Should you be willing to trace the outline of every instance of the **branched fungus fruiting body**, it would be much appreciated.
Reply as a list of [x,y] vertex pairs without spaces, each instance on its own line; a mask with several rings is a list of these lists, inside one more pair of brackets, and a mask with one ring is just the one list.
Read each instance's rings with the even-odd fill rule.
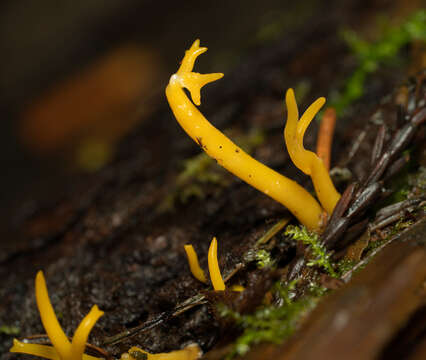
[[287,149],[293,162],[301,171],[310,176],[313,182],[316,193],[322,205],[329,215],[332,213],[335,206],[340,198],[340,194],[336,190],[332,182],[328,172],[322,160],[313,152],[309,151],[304,148],[303,141],[304,135],[306,130],[313,119],[325,102],[325,98],[321,97],[311,104],[299,120],[298,109],[293,89],[288,89],[286,95],[286,102],[288,114],[284,134]]
[[44,277],[42,271],[39,271],[36,277],[35,288],[37,304],[42,322],[48,336],[54,347],[42,345],[22,343],[15,339],[14,344],[10,351],[29,354],[43,357],[48,359],[61,360],[98,360],[99,358],[84,354],[84,351],[89,333],[97,321],[104,313],[98,309],[97,305],[94,305],[91,310],[82,321],[75,332],[72,342],[70,342],[60,326],[50,301]]
[[183,90],[183,88],[188,89],[195,104],[200,106],[200,88],[206,84],[221,78],[223,74],[219,73],[213,74],[201,74],[192,72],[195,60],[199,55],[208,50],[204,47],[200,47],[197,39],[186,53],[179,69],[176,74],[172,75],[166,90],[166,95],[171,108],[178,122],[187,133],[207,154],[213,158],[222,166],[249,184],[287,207],[299,221],[310,229],[315,230],[320,230],[322,209],[318,202],[301,186],[259,162],[246,153],[212,125],[208,121],[193,104]]

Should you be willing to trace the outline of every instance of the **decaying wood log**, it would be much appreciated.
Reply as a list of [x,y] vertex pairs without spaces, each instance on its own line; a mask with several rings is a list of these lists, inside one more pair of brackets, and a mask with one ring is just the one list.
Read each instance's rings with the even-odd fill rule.
[[[398,235],[363,269],[354,275],[350,283],[326,297],[304,322],[304,326],[285,344],[277,349],[271,346],[262,346],[251,354],[247,359],[259,359],[261,355],[279,360],[324,360],[345,359],[349,360],[378,359],[421,359],[425,355],[424,346],[420,339],[425,335],[426,327],[425,309],[426,301],[425,283],[426,279],[426,216],[407,231]],[[417,322],[415,335],[418,341],[409,343],[397,353],[389,353],[386,346],[392,342],[392,350],[404,337],[398,332],[411,322]]]
[[[207,287],[193,279],[187,268],[183,245],[190,242],[199,251],[201,264],[205,269],[208,242],[214,234],[220,242],[220,265],[225,275],[241,265],[243,256],[256,245],[275,222],[289,215],[286,209],[228,175],[219,173],[224,183],[203,182],[202,194],[177,202],[171,212],[164,212],[161,203],[176,190],[183,160],[198,154],[198,149],[184,137],[176,125],[168,108],[161,108],[121,144],[114,161],[97,174],[78,180],[72,191],[46,206],[36,204],[16,218],[16,237],[0,252],[0,276],[3,281],[0,293],[3,303],[0,307],[0,327],[4,322],[16,336],[26,337],[43,332],[35,305],[33,280],[36,270],[44,269],[55,310],[62,315],[61,322],[67,334],[72,334],[78,321],[95,302],[106,314],[93,330],[89,342],[104,347],[107,356],[118,357],[131,346],[137,345],[153,352],[170,351],[194,340],[207,352],[222,340],[224,331],[215,315]],[[423,219],[383,249],[351,282],[324,299],[293,338],[282,346],[263,345],[247,355],[248,359],[371,359],[398,348],[405,355],[406,346],[417,345],[410,350],[417,355],[425,345],[419,339],[425,328],[412,317],[424,315],[425,245],[426,221]],[[268,141],[255,148],[255,156],[304,184],[309,184],[291,165],[283,148],[282,129],[283,124],[282,97],[284,88],[297,85],[302,75],[310,80],[310,89],[302,104],[330,89],[330,77],[336,85],[347,73],[348,53],[336,35],[345,9],[331,10],[326,23],[319,15],[315,23],[272,46],[263,48],[255,58],[245,63],[208,94],[212,98],[205,108],[220,128],[230,128],[240,134],[257,127],[263,129]],[[358,145],[373,154],[349,154],[360,168],[373,163],[375,170],[358,189],[354,183],[348,187],[329,225],[335,232],[325,240],[333,249],[342,233],[360,224],[357,217],[369,207],[382,188],[382,181],[400,165],[398,156],[406,143],[391,142],[391,156],[386,159],[386,129],[381,127],[376,140],[362,142],[370,136],[365,128],[371,108],[406,76],[388,71],[370,88],[366,89],[366,103],[362,111],[338,129],[336,137],[353,136],[355,127],[362,130]],[[244,282],[250,295],[241,302],[243,310],[259,305],[276,275],[261,274],[251,262],[231,279]],[[277,230],[269,239],[283,269],[296,255],[295,247],[286,243]],[[0,335],[0,359],[19,359],[7,353],[13,337],[3,331]],[[411,125],[424,116],[424,109],[410,114],[403,138],[412,138],[417,128]],[[374,231],[394,220],[393,208],[388,208],[376,218]],[[420,200],[399,204],[398,212],[420,204]],[[337,150],[348,154],[348,143],[337,139]],[[197,306],[187,305],[185,299],[198,299]],[[306,137],[306,145],[312,148],[313,134]],[[216,358],[213,353],[205,358]],[[319,71],[311,65],[318,64]]]

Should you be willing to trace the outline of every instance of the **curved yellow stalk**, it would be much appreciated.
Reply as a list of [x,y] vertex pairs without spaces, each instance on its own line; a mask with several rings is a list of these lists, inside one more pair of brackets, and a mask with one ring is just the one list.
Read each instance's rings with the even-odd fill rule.
[[54,347],[43,345],[22,343],[15,339],[10,352],[24,353],[43,357],[48,359],[59,360],[99,360],[99,358],[84,354],[83,355],[88,335],[97,321],[104,313],[98,309],[97,305],[94,305],[89,313],[83,320],[78,327],[71,343],[63,331],[58,321],[50,301],[45,280],[42,271],[39,271],[36,276],[35,286],[36,298],[37,304],[42,322],[48,336]]
[[39,356],[47,359],[56,360],[62,360],[55,348],[51,346],[35,344],[23,343],[14,338],[13,345],[9,350],[10,352],[30,354],[35,356]]
[[200,267],[197,255],[192,245],[184,245],[184,247],[187,257],[191,273],[192,273],[195,278],[204,283],[207,283],[207,280],[203,270]]
[[200,88],[206,84],[222,77],[222,73],[210,74],[199,74],[192,71],[195,60],[199,55],[205,52],[208,48],[200,47],[197,39],[186,53],[181,65],[176,74],[172,75],[166,90],[166,95],[171,108],[178,122],[191,138],[200,145],[204,151],[226,169],[244,181],[287,207],[300,222],[312,230],[319,230],[320,226],[322,209],[316,200],[302,187],[295,182],[285,177],[254,159],[237,146],[222,133],[208,122],[207,120],[189,99],[183,90],[184,87],[189,90],[193,101],[196,105],[200,105]]
[[87,340],[90,332],[97,321],[104,313],[103,311],[100,311],[97,305],[94,305],[89,312],[81,322],[75,332],[72,342],[72,356],[70,360],[81,360],[83,355]]
[[322,160],[313,152],[306,150],[303,145],[303,140],[306,129],[325,102],[325,98],[321,97],[311,104],[299,120],[298,110],[293,89],[288,89],[286,95],[286,102],[288,114],[284,134],[286,145],[291,158],[295,165],[312,179],[317,196],[325,210],[330,214],[332,213],[336,204],[340,198],[340,194],[336,190],[332,182],[328,172]]
[[221,291],[225,290],[225,286],[220,270],[218,262],[217,253],[217,242],[216,237],[213,237],[209,248],[208,255],[208,264],[210,276],[213,287],[215,291]]
[[42,271],[38,271],[36,278],[35,287],[36,299],[39,312],[43,325],[50,340],[62,359],[71,359],[72,353],[72,345],[63,331],[58,321],[48,295],[45,279]]
[[[21,342],[14,338],[13,345],[9,351],[11,352],[28,354],[41,357],[48,359],[55,360],[63,360],[59,355],[59,354],[54,347],[46,345],[33,344],[29,343],[25,343]],[[83,360],[102,360],[100,358],[85,354],[83,354],[81,358]]]

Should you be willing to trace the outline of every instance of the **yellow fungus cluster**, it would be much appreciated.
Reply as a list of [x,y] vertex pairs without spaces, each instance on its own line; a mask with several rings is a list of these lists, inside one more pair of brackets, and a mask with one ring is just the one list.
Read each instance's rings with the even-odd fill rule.
[[[222,277],[219,266],[218,262],[217,253],[217,240],[214,236],[209,247],[208,256],[208,263],[209,271],[211,282],[215,291],[221,291],[225,290],[225,284]],[[186,252],[190,270],[194,277],[203,283],[207,283],[207,279],[204,273],[199,264],[197,255],[194,250],[192,245],[185,245],[184,248]]]
[[[194,104],[200,105],[200,91],[203,86],[222,77],[222,73],[202,74],[192,72],[196,58],[208,49],[200,46],[197,39],[186,53],[179,69],[171,78],[166,90],[166,95],[171,108],[177,120],[190,137],[201,146],[204,151],[226,169],[246,182],[287,207],[301,223],[313,230],[320,230],[323,208],[330,215],[341,195],[336,190],[322,161],[316,154],[305,149],[303,145],[304,134],[311,121],[325,102],[324,98],[317,99],[305,112],[299,120],[298,110],[293,90],[289,89],[286,95],[286,103],[288,111],[288,117],[284,133],[286,145],[292,160],[297,167],[312,178],[315,190],[321,205],[303,187],[259,162],[246,153],[206,120],[185,94],[183,88],[188,89]],[[53,346],[25,343],[14,339],[11,352],[28,354],[54,360],[99,360],[100,358],[84,354],[87,339],[91,330],[97,321],[103,314],[95,304],[78,327],[71,342],[67,337],[58,321],[50,301],[43,273],[39,271],[36,276],[35,287],[37,305],[44,328]],[[180,350],[158,354],[151,354],[134,346],[121,356],[121,360],[194,360],[200,357],[200,350],[198,346],[192,345]],[[225,291],[225,285],[219,267],[217,257],[217,240],[213,237],[208,254],[208,263],[211,282],[216,291]],[[192,275],[203,283],[207,283],[207,279],[199,264],[197,256],[192,245],[184,245]],[[231,288],[235,291],[243,291],[243,287],[237,285]]]
[[196,105],[200,105],[200,89],[208,83],[220,79],[223,73],[203,74],[192,72],[196,58],[208,49],[200,46],[197,39],[187,51],[177,72],[173,74],[166,89],[166,96],[170,106],[178,122],[191,138],[202,147],[204,151],[226,169],[249,184],[287,207],[299,221],[310,229],[319,231],[322,224],[322,218],[323,208],[330,214],[340,196],[335,189],[321,159],[311,152],[303,149],[303,135],[310,122],[324,103],[325,99],[321,98],[308,108],[299,121],[297,107],[292,89],[287,92],[286,100],[288,108],[288,119],[286,127],[286,144],[292,159],[298,167],[312,178],[319,199],[323,207],[319,205],[316,199],[300,185],[259,162],[246,153],[211,124],[207,120],[188,98],[182,88],[189,90],[192,100]]
[[[60,326],[50,301],[45,280],[42,271],[39,271],[36,276],[35,287],[37,307],[38,307],[42,323],[53,346],[27,343],[14,339],[10,352],[28,354],[54,360],[101,360],[101,358],[92,356],[84,353],[88,336],[91,330],[97,321],[104,313],[98,309],[97,305],[94,305],[91,310],[82,321],[78,327],[71,342],[70,342]],[[169,353],[151,354],[137,347],[133,347],[126,353],[122,354],[121,359],[126,360],[194,360],[200,358],[201,351],[197,344],[192,344],[181,350],[173,351]]]
[[9,350],[12,352],[22,353],[34,355],[54,360],[98,360],[99,358],[84,354],[84,351],[89,333],[97,321],[104,313],[98,309],[97,305],[94,305],[88,314],[82,321],[78,327],[71,342],[70,342],[60,326],[50,301],[44,277],[42,271],[39,271],[36,276],[35,286],[36,300],[42,322],[48,336],[53,346],[24,343],[14,339],[13,347]]

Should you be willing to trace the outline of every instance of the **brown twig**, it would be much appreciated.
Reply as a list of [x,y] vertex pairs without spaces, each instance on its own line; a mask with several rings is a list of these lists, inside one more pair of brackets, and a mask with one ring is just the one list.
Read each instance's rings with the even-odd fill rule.
[[[415,98],[413,109],[398,109],[400,116],[404,121],[386,144],[384,144],[386,128],[382,126],[377,135],[373,151],[371,170],[368,176],[358,184],[354,183],[349,186],[337,205],[322,235],[322,240],[329,249],[334,248],[337,244],[342,234],[353,224],[357,223],[361,218],[368,208],[372,206],[377,199],[382,198],[387,195],[383,191],[383,186],[385,181],[405,164],[407,160],[401,155],[413,139],[421,126],[426,122],[426,107],[423,101],[418,101]],[[416,89],[420,88],[423,82],[423,78],[419,78]],[[411,100],[414,94],[409,94]],[[426,93],[423,93],[423,99],[425,99]]]
[[318,156],[322,159],[327,170],[331,169],[330,168],[330,163],[332,142],[334,133],[336,118],[336,112],[334,108],[330,107],[325,110],[322,118],[318,135],[317,142],[317,147],[316,152]]

